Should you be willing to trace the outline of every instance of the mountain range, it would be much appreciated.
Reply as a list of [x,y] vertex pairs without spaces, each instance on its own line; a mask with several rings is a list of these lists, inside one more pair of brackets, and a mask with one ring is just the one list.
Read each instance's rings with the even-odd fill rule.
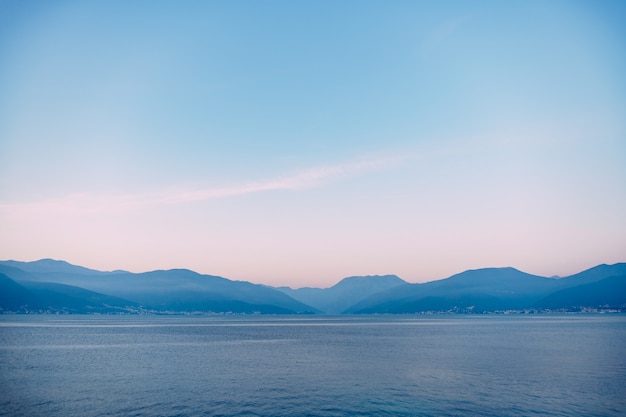
[[411,284],[394,275],[348,277],[329,288],[305,288],[273,287],[198,273],[185,269],[161,270],[142,273],[133,273],[120,270],[105,272],[74,265],[59,260],[43,259],[35,262],[0,261],[0,313],[65,313],[190,314],[197,313],[272,314],[385,314],[531,312],[560,311],[626,311],[626,263],[603,264],[564,278],[551,278],[528,274],[511,267],[469,270],[444,279],[418,284]]

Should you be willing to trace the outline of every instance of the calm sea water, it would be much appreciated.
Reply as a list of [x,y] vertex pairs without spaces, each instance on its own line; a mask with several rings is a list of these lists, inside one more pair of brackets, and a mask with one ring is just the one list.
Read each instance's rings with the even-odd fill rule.
[[38,316],[0,316],[0,416],[242,416],[445,416],[454,415],[517,416],[541,415],[562,416],[616,416],[626,414],[626,315],[576,315],[568,316],[302,317]]

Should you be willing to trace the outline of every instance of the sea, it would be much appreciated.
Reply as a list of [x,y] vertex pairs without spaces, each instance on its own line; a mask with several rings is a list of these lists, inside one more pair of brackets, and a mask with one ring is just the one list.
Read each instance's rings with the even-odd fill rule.
[[626,314],[574,314],[570,315],[302,316],[248,316],[0,315],[0,416],[449,416],[626,416]]

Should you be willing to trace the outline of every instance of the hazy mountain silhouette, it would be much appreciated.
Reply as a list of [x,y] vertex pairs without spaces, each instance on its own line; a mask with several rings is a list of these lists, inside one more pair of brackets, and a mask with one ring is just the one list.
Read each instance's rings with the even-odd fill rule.
[[14,280],[27,280],[31,278],[32,274],[25,271],[16,267],[11,266],[7,265],[9,262],[12,263],[15,261],[0,261],[0,273],[5,275],[10,278]]
[[277,314],[310,313],[319,312],[314,308],[304,304],[280,292],[265,286],[242,281],[232,281],[218,276],[202,275],[192,271],[183,269],[164,271],[155,271],[138,274],[117,274],[108,278],[106,282],[102,282],[103,291],[134,300],[161,309],[181,311],[228,311],[244,313],[252,313],[256,312]]
[[[31,263],[20,263],[13,261],[0,261],[0,271],[25,286],[35,287],[35,283],[54,283],[77,287],[94,292],[131,301],[149,310],[180,312],[220,312],[289,314],[300,313],[316,313],[320,311],[269,287],[240,281],[232,281],[221,277],[199,274],[190,270],[179,269],[164,271],[155,271],[137,274],[123,271],[103,272],[74,266],[61,261],[44,260]],[[33,271],[27,273],[23,268]],[[46,264],[51,269],[45,269]]]
[[558,279],[558,286],[562,288],[571,287],[577,285],[585,284],[599,281],[609,277],[616,276],[626,275],[626,263],[617,263],[612,265],[602,264],[563,278]]
[[555,287],[556,280],[524,273],[514,268],[489,268],[467,271],[452,276],[446,279],[420,284],[412,284],[378,293],[347,309],[347,313],[411,313],[433,311],[452,311],[485,312],[506,309],[519,309],[531,304],[541,298],[549,291]]
[[0,310],[9,311],[19,311],[38,310],[43,308],[43,304],[35,295],[3,273],[0,273]]
[[131,311],[138,307],[137,303],[71,286],[56,283],[26,282],[18,283],[0,272],[0,309],[8,311],[37,312],[37,311],[75,313],[105,313]]
[[574,310],[584,308],[596,308],[619,309],[626,306],[626,275],[622,275],[602,279],[593,282],[567,288],[552,293],[534,304],[534,308],[557,310],[561,309]]
[[328,314],[337,314],[341,313],[351,306],[372,295],[388,289],[407,284],[407,282],[394,275],[386,275],[382,276],[355,276],[345,278],[330,288],[312,288],[308,287],[296,289],[292,289],[288,287],[280,287],[276,288],[295,299],[312,306]]
[[564,278],[549,278],[528,274],[513,268],[489,268],[465,271],[445,279],[419,284],[409,284],[394,275],[354,277],[346,278],[330,288],[303,288],[294,290],[287,287],[276,289],[267,286],[202,274],[184,269],[154,271],[136,274],[124,271],[103,272],[72,265],[66,262],[45,259],[33,262],[0,261],[0,308],[5,311],[40,311],[85,313],[92,312],[216,312],[284,314],[305,313],[374,313],[381,314],[439,312],[480,313],[517,310],[559,310],[575,311],[600,308],[626,310],[626,263],[600,265]]
[[73,265],[65,261],[49,259],[42,259],[37,261],[25,262],[11,260],[5,261],[1,261],[2,264],[6,266],[17,268],[25,272],[34,273],[41,273],[48,274],[59,273],[68,274],[66,273],[85,275],[98,275],[107,274],[111,272],[104,272],[91,269],[80,266]]
[[[528,274],[512,268],[489,268],[466,271],[442,280],[429,282],[424,284],[410,284],[406,287],[392,289],[376,294],[349,308],[345,312],[352,313],[410,313],[434,311],[473,312],[489,312],[507,310],[541,309],[567,310],[576,307],[584,307],[595,308],[600,305],[612,305],[619,304],[619,298],[609,296],[610,288],[619,289],[619,283],[612,282],[613,288],[607,283],[599,285],[597,291],[589,292],[588,301],[584,296],[585,292],[597,287],[592,287],[574,290],[582,285],[598,282],[615,275],[626,274],[626,263],[620,263],[612,265],[601,265],[571,276],[559,279],[542,277]],[[573,291],[559,295],[555,293],[569,288]],[[554,298],[546,298],[554,293]],[[573,294],[578,294],[576,299]]]

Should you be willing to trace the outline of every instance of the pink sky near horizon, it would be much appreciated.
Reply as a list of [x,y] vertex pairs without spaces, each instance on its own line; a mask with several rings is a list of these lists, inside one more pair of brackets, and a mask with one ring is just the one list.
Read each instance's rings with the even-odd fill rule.
[[410,282],[427,282],[470,269],[509,266],[540,276],[569,275],[602,263],[626,262],[626,31],[624,2],[506,2],[483,0],[472,2],[234,2],[142,3],[61,0],[41,3],[0,2],[0,259],[25,261],[52,258],[95,269],[141,271],[185,267],[201,273],[271,285],[327,287],[350,275],[395,274]]
[[[188,192],[173,192],[173,200],[159,196],[150,200],[139,194],[135,205],[132,196],[70,196],[65,199],[0,206],[5,219],[5,236],[13,236],[9,247],[2,245],[0,253],[16,260],[57,259],[99,270],[123,269],[138,273],[157,269],[186,268],[201,273],[271,285],[329,287],[346,276],[395,274],[410,282],[424,282],[444,278],[468,269],[511,266],[529,273],[545,276],[572,274],[599,264],[625,261],[619,246],[611,252],[604,246],[589,246],[588,242],[611,236],[618,241],[623,238],[617,228],[571,227],[582,218],[564,216],[559,210],[562,196],[537,195],[531,200],[518,189],[499,192],[497,202],[466,187],[457,176],[446,180],[445,192],[436,199],[414,203],[411,195],[399,196],[400,189],[390,189],[386,181],[382,181],[374,194],[356,195],[347,191],[364,185],[362,176],[385,176],[395,169],[407,169],[405,159],[394,168],[372,164],[371,172],[360,172],[351,177],[344,178],[345,169],[330,169],[341,174],[341,178],[326,178],[320,183],[304,182],[301,188],[256,188],[246,185],[233,195],[232,189],[223,195],[200,190],[201,198],[187,200]],[[421,187],[429,196],[438,195],[432,184],[423,183]],[[331,193],[333,204],[328,204],[319,195]],[[492,182],[495,178],[481,176],[481,181]],[[394,207],[387,207],[387,201],[394,201]],[[575,195],[570,195],[571,203],[575,204]],[[182,194],[182,201],[173,201]],[[478,204],[484,197],[487,204]]]

